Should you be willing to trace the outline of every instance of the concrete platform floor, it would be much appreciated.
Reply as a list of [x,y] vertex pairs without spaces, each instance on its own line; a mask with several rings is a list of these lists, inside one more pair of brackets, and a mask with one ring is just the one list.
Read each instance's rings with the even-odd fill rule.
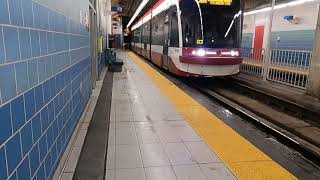
[[110,122],[109,131],[109,139],[107,159],[107,180],[147,180],[195,179],[199,180],[206,179],[236,179],[232,173],[176,110],[174,106],[169,102],[151,80],[128,56],[127,53],[119,53],[120,58],[124,60],[124,65],[122,71],[114,74],[114,79]]

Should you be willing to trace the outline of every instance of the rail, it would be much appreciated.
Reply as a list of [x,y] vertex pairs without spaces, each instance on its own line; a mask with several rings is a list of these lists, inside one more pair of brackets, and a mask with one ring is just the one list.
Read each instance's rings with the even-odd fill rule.
[[311,64],[312,53],[311,51],[299,50],[273,49],[270,50],[270,52],[266,52],[266,50],[262,49],[247,48],[243,48],[242,52],[244,59],[240,69],[242,73],[263,78],[271,81],[302,89],[306,89],[308,84],[309,68],[310,62]]

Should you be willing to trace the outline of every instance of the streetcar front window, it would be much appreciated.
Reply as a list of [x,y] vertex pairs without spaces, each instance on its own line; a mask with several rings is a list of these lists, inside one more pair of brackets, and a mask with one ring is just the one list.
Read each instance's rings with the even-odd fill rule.
[[242,16],[240,0],[225,0],[220,2],[229,2],[222,5],[214,4],[220,1],[208,0],[180,0],[181,17],[183,38],[183,43],[184,47],[195,47],[218,48],[236,48],[240,47],[241,41],[241,26]]

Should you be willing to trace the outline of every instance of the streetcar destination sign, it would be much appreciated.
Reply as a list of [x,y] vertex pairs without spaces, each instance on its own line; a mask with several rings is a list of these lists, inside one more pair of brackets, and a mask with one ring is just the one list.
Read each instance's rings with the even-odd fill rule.
[[199,0],[199,3],[202,4],[218,5],[226,6],[230,6],[232,2],[232,0]]

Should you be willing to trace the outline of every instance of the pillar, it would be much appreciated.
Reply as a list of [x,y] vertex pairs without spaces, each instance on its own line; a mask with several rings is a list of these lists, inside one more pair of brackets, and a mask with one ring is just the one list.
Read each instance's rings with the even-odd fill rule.
[[316,28],[314,45],[313,47],[313,51],[312,58],[309,70],[309,76],[307,88],[307,94],[312,96],[320,98],[320,4],[318,4],[318,16]]

